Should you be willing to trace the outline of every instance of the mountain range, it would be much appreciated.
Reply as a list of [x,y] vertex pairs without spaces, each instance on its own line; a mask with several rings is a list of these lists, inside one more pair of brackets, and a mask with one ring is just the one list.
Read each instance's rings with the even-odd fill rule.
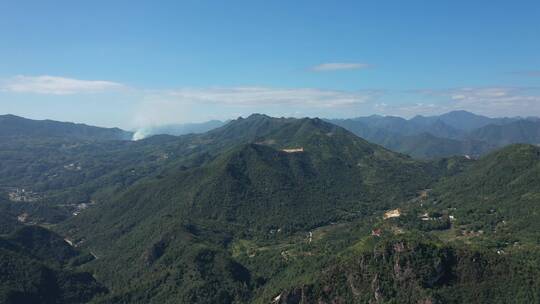
[[[410,119],[405,119],[400,117],[375,115],[348,119],[324,119],[328,122],[340,126],[369,141],[380,145],[390,150],[406,154],[419,159],[430,159],[460,155],[476,158],[490,152],[507,145],[517,143],[540,144],[540,118],[530,117],[492,118],[463,111],[455,111],[436,116],[416,116]],[[229,122],[215,120],[199,123],[173,124],[141,128],[135,131],[126,131],[116,128],[100,128],[79,124],[65,123],[47,120],[43,121],[38,121],[26,119],[12,115],[2,115],[0,119],[0,137],[32,136],[58,137],[93,141],[141,139],[157,135],[170,135],[177,136],[191,134],[201,134],[223,126]]]
[[[458,111],[436,117],[416,117],[410,120],[378,116],[336,121],[317,119],[275,118],[259,114],[233,120],[206,132],[178,136],[158,135],[135,141],[125,140],[121,131],[58,122],[63,127],[37,130],[33,124],[50,122],[15,123],[18,136],[3,136],[0,142],[0,244],[0,303],[439,303],[534,303],[540,301],[540,236],[538,227],[540,148],[534,145],[512,143],[536,140],[536,118],[493,119]],[[398,141],[408,139],[407,148],[431,153],[418,160],[358,136],[362,132]],[[465,148],[477,152],[478,158],[461,156]]]
[[468,155],[472,157],[478,157],[503,146],[516,143],[540,144],[540,119],[533,117],[523,118],[519,117],[509,118],[491,118],[464,111],[455,111],[437,116],[416,116],[408,120],[398,117],[373,115],[373,116],[339,120],[335,119],[327,121],[343,127],[359,136],[392,150],[410,155],[419,158],[428,158],[445,157],[453,155]]

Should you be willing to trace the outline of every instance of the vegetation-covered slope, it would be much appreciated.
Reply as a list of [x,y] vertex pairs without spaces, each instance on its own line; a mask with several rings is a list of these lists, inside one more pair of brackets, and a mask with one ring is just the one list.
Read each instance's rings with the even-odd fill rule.
[[[231,286],[240,286],[236,274],[221,270],[221,263],[231,258],[227,248],[238,239],[264,240],[274,238],[276,234],[288,236],[334,222],[364,218],[415,197],[418,191],[427,187],[439,172],[438,168],[427,163],[418,162],[371,144],[342,129],[317,119],[287,120],[259,116],[237,121],[219,131],[228,140],[227,134],[242,134],[255,142],[237,145],[213,160],[201,166],[179,170],[171,168],[165,170],[155,179],[138,183],[101,206],[85,212],[69,221],[62,228],[75,242],[94,251],[99,257],[92,268],[113,290],[112,297],[145,297],[156,302],[163,290],[159,289],[154,296],[143,292],[142,286],[157,284],[169,270],[169,275],[184,276],[180,264],[197,256],[199,248],[212,251],[220,263],[215,265],[210,261],[212,280],[231,280]],[[192,286],[208,283],[202,273],[195,282],[178,286],[175,292],[189,298],[195,291]],[[244,289],[233,288],[226,292],[228,298],[240,298],[254,288],[246,280]],[[133,286],[124,286],[125,279],[135,274],[146,278]],[[223,286],[212,286],[208,293],[221,292]],[[292,148],[303,150],[293,152],[281,151]],[[130,268],[122,271],[114,271],[119,267]],[[159,274],[153,269],[162,269]]]
[[282,291],[275,296],[276,303],[535,303],[540,301],[540,280],[537,275],[540,270],[540,256],[534,252],[518,252],[512,255],[502,256],[492,252],[445,244],[420,234],[405,234],[405,235],[382,237],[367,237],[356,244],[342,256],[333,261],[326,269],[319,271],[317,279],[312,282]]
[[[138,184],[108,203],[111,209],[100,208],[77,217],[75,223],[94,215],[100,221],[111,219],[119,222],[136,221],[156,214],[141,212],[146,208],[179,210],[193,219],[202,218],[247,225],[266,229],[278,225],[302,225],[304,229],[324,222],[370,214],[372,210],[385,208],[393,202],[401,202],[415,196],[417,192],[430,184],[438,173],[439,169],[426,163],[418,162],[368,143],[344,130],[318,120],[294,120],[264,137],[256,137],[258,142],[249,144],[240,144],[204,166],[179,170],[164,170],[157,179]],[[302,147],[302,151],[290,153],[279,149]],[[107,215],[92,214],[107,210]]]
[[104,140],[131,140],[132,133],[116,128],[104,128],[72,123],[54,121],[50,120],[33,120],[20,117],[13,115],[0,115],[0,138],[5,141],[6,138],[23,137],[51,137],[66,138],[82,140],[93,140],[97,141]]
[[[4,275],[4,297],[22,295],[33,301],[66,303],[90,301],[97,303],[382,303],[517,303],[538,301],[538,245],[537,193],[539,150],[535,146],[515,145],[477,160],[455,157],[433,161],[418,161],[370,143],[341,128],[318,119],[289,119],[252,115],[206,133],[181,136],[157,136],[135,142],[97,142],[47,141],[36,145],[23,141],[10,143],[23,148],[18,160],[14,145],[1,151],[9,162],[2,169],[13,174],[13,185],[34,185],[46,199],[34,201],[10,201],[8,193],[0,194],[2,233],[12,233],[2,240],[5,259],[13,271]],[[35,223],[17,220],[25,213],[45,214],[70,202],[97,201],[88,208],[52,227],[74,245],[70,247],[62,238],[41,228],[22,226]],[[50,286],[37,283],[35,273],[49,278]],[[383,218],[384,213],[391,210],[398,217]],[[75,169],[63,166],[78,158]],[[47,156],[33,160],[38,150]],[[29,286],[23,293],[15,286]],[[427,144],[425,149],[438,149]]]
[[[140,141],[103,141],[99,142],[76,139],[57,138],[48,133],[43,137],[14,137],[3,140],[0,144],[0,195],[8,200],[21,201],[25,204],[11,204],[11,209],[18,215],[27,213],[29,222],[42,222],[55,223],[79,212],[81,208],[106,200],[114,192],[125,188],[141,179],[154,177],[165,169],[175,169],[196,166],[214,158],[218,154],[236,144],[254,140],[253,135],[246,133],[254,129],[250,124],[258,122],[257,115],[206,134],[176,137],[172,136],[156,136]],[[260,129],[268,132],[272,130],[272,126],[263,124],[265,120],[273,121],[278,125],[286,120],[272,120],[268,117],[260,120],[263,125]]]
[[0,303],[85,303],[91,300],[95,295],[106,292],[105,288],[100,284],[88,273],[74,270],[68,263],[72,261],[84,261],[84,256],[70,246],[59,236],[43,228],[37,227],[25,227],[6,237],[0,237]]
[[514,303],[535,303],[540,301],[539,284],[540,267],[538,213],[540,199],[536,192],[539,179],[540,148],[529,145],[514,145],[488,155],[477,161],[469,161],[466,166],[459,165],[455,175],[444,178],[431,191],[427,191],[416,200],[402,206],[397,217],[381,219],[373,225],[374,236],[360,238],[349,247],[337,254],[333,260],[329,261],[291,288],[274,289],[259,300],[262,304],[273,295],[278,303]]
[[540,184],[540,147],[528,145],[512,145],[491,154],[474,163],[470,168],[463,173],[443,181],[434,188],[433,195],[434,202],[438,209],[455,208],[456,225],[460,225],[462,229],[469,231],[477,231],[481,230],[493,240],[499,239],[503,242],[512,244],[518,240],[528,240],[540,245],[540,218],[537,210],[540,208],[540,188],[536,185]]

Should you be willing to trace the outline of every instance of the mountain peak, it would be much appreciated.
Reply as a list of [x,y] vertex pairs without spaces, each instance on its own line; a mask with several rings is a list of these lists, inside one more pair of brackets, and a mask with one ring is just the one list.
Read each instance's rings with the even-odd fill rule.
[[490,119],[488,117],[480,115],[464,110],[454,110],[440,115],[440,117],[460,117],[479,118],[486,118]]
[[265,114],[258,113],[254,113],[250,115],[245,119],[252,120],[265,119],[269,119],[273,118]]

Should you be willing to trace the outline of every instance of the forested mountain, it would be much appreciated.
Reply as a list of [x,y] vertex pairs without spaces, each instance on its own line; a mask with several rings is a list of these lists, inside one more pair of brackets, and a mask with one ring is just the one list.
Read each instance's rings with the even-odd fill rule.
[[519,120],[503,125],[489,125],[472,131],[468,138],[470,138],[483,141],[488,142],[500,147],[510,144],[517,143],[521,143],[540,144],[540,121],[528,120]]
[[[420,163],[371,144],[342,129],[317,119],[275,119],[260,115],[235,121],[223,128],[212,132],[221,134],[220,138],[227,140],[240,136],[252,139],[252,143],[236,145],[212,161],[198,168],[168,171],[156,179],[139,183],[99,208],[95,208],[74,218],[63,225],[63,231],[77,242],[84,239],[83,247],[87,246],[101,257],[95,264],[99,276],[107,277],[114,290],[113,297],[136,299],[143,296],[142,290],[169,276],[186,276],[182,269],[183,256],[188,259],[197,258],[199,251],[176,248],[204,248],[212,274],[212,280],[230,281],[231,286],[242,286],[234,273],[223,272],[213,259],[217,257],[233,259],[226,248],[239,239],[256,240],[289,236],[338,221],[360,219],[415,197],[418,190],[424,189],[439,172],[427,163]],[[204,302],[211,303],[213,294],[220,294],[225,298],[247,301],[254,286],[237,287],[227,290],[222,286],[207,286],[206,278],[200,278],[173,292],[185,302],[197,301],[198,297],[204,296]],[[145,278],[136,286],[123,286],[124,276],[132,271],[140,272]],[[161,288],[154,297],[144,292],[145,301],[165,301]],[[109,272],[113,264],[132,269],[128,272],[115,274]],[[155,279],[151,276],[158,268],[160,272]],[[198,283],[205,287],[201,289],[196,288]],[[138,264],[128,263],[135,259]]]
[[103,128],[79,124],[46,120],[33,120],[20,117],[13,115],[0,115],[0,139],[4,140],[14,137],[34,137],[38,138],[51,137],[98,141],[105,140],[126,140],[131,139],[132,133],[116,128]]
[[[185,198],[172,202],[167,199],[160,203],[156,199],[154,207],[180,209],[172,213],[185,213],[188,219],[216,220],[227,223],[241,224],[263,232],[273,228],[291,231],[306,229],[343,218],[369,214],[374,210],[384,208],[393,201],[402,201],[415,196],[418,190],[425,189],[440,171],[429,163],[417,162],[405,156],[394,153],[367,142],[342,129],[316,119],[288,120],[279,120],[266,117],[251,117],[245,120],[239,120],[218,132],[227,134],[231,129],[247,124],[259,127],[260,123],[279,126],[261,129],[263,136],[252,135],[255,141],[251,143],[239,143],[213,160],[197,167],[165,170],[156,178],[133,186],[116,201],[109,202],[111,209],[122,209],[116,214],[111,210],[107,211],[110,215],[95,214],[97,221],[110,219],[119,222],[126,220],[137,222],[143,217],[154,216],[154,213],[128,214],[137,210],[134,205],[145,205],[150,198]],[[79,222],[93,215],[91,211],[73,219]],[[302,149],[293,152],[286,149]],[[95,212],[105,211],[95,208]]]
[[532,145],[512,145],[488,155],[475,163],[465,172],[440,182],[433,190],[435,204],[441,211],[445,208],[456,208],[455,216],[462,229],[473,231],[482,230],[490,242],[529,242],[538,243],[540,239],[540,216],[537,211],[540,206],[540,188],[533,186],[539,182],[540,174],[540,148]]
[[469,131],[486,126],[492,124],[502,124],[505,122],[516,120],[511,118],[509,119],[501,119],[497,118],[495,119],[461,110],[462,111],[454,111],[446,113],[441,115],[435,116],[421,116],[421,115],[413,117],[410,121],[416,124],[421,125],[429,126],[438,121],[442,122],[444,124],[457,130]]
[[352,246],[327,269],[322,276],[305,285],[286,290],[281,295],[288,300],[297,299],[307,302],[326,302],[339,301],[365,303],[390,301],[396,299],[403,303],[535,303],[540,300],[539,286],[540,258],[538,251],[540,239],[538,212],[540,207],[537,187],[531,186],[539,182],[540,148],[528,145],[513,145],[470,163],[458,174],[445,177],[420,199],[401,208],[399,217],[388,218],[375,225],[380,231],[381,237],[367,237]]
[[60,237],[46,229],[34,226],[21,228],[7,237],[0,237],[0,303],[80,303],[89,301],[96,295],[108,291],[93,278],[91,274],[74,269],[80,264],[89,261],[94,258],[90,255],[85,255],[73,248]]
[[330,122],[343,127],[359,136],[392,150],[410,155],[414,157],[426,159],[440,157],[446,157],[454,155],[467,155],[471,157],[478,157],[503,146],[514,143],[523,143],[536,144],[540,143],[539,133],[540,127],[540,121],[536,118],[523,118],[519,117],[507,118],[491,118],[464,111],[454,111],[437,116],[416,116],[408,120],[398,117],[373,115],[373,116],[341,120],[327,120]]
[[[399,117],[375,115],[343,120],[335,119],[326,121],[340,126],[371,142],[379,144],[391,150],[407,154],[417,158],[424,159],[457,155],[468,155],[472,157],[478,157],[503,146],[514,143],[525,143],[536,144],[540,143],[540,120],[535,118],[491,118],[463,111],[455,111],[437,116],[416,116],[408,120]],[[11,115],[1,115],[0,120],[0,138],[11,141],[23,138],[32,138],[42,142],[44,138],[53,138],[66,140],[91,141],[142,139],[157,134],[173,135],[200,134],[223,126],[227,123],[219,121],[210,121],[202,123],[157,126],[139,129],[134,133],[115,128],[101,128],[79,124],[59,122],[47,120],[40,121],[27,119]]]
[[26,221],[55,223],[97,202],[108,200],[110,195],[140,180],[158,175],[162,170],[197,166],[211,159],[226,149],[238,144],[253,141],[258,134],[252,131],[260,127],[261,133],[272,129],[271,124],[282,125],[287,119],[272,120],[268,117],[260,115],[247,119],[243,119],[234,124],[227,125],[208,133],[185,135],[180,137],[161,135],[138,141],[89,141],[76,139],[48,137],[37,138],[17,137],[3,140],[0,145],[0,197],[11,197],[13,201],[24,201],[25,205],[10,202],[5,206],[17,215],[28,214]]
[[[534,303],[540,301],[540,234],[537,226],[540,149],[531,145],[512,145],[475,160],[460,156],[431,160],[416,160],[364,140],[343,128],[319,119],[274,118],[256,114],[238,119],[205,133],[177,136],[159,135],[136,141],[103,141],[63,138],[13,138],[0,144],[0,251],[2,263],[0,297],[6,303],[224,303]],[[421,145],[426,155],[451,151],[477,151],[476,139],[439,139],[430,133],[407,133],[412,144],[400,146],[412,150]],[[404,120],[393,118],[383,123],[380,117],[371,117],[382,129],[366,128],[376,134],[390,134],[384,129],[402,125]],[[455,118],[436,124],[451,135],[475,132],[454,127]],[[366,126],[352,121],[342,121],[354,127]]]

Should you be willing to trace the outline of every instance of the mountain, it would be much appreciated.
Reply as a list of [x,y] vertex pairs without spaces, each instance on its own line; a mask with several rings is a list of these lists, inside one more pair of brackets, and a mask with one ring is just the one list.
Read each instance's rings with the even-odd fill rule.
[[[95,252],[100,258],[91,263],[92,270],[111,288],[111,294],[107,301],[138,300],[164,303],[173,298],[186,302],[211,303],[218,300],[214,295],[219,295],[220,302],[249,302],[258,286],[269,278],[235,261],[229,250],[233,244],[286,238],[337,222],[358,220],[407,201],[416,196],[418,191],[427,187],[440,171],[429,163],[419,162],[372,144],[343,129],[318,119],[277,119],[262,115],[255,115],[244,119],[239,119],[206,134],[226,141],[234,139],[238,142],[214,159],[198,167],[166,170],[158,177],[135,184],[96,208],[90,209],[64,223],[59,229],[77,243],[83,241],[81,247]],[[127,287],[123,282],[136,273],[140,276],[139,283]],[[176,277],[178,281],[168,281],[166,277]],[[247,138],[249,142],[240,142],[237,138]],[[116,272],[112,270],[118,267],[127,270]],[[210,284],[219,281],[224,284]]]
[[410,120],[411,122],[426,125],[432,124],[433,122],[440,121],[451,127],[459,130],[468,131],[489,125],[494,123],[494,119],[485,116],[479,115],[465,111],[461,110],[459,111],[453,111],[437,116],[430,116],[426,117],[422,116],[416,116]]
[[[536,303],[540,298],[540,258],[537,210],[540,148],[530,145],[512,145],[477,158],[458,156],[433,160],[417,160],[374,144],[343,128],[319,119],[277,118],[256,114],[229,122],[205,133],[176,136],[156,135],[137,141],[85,141],[53,137],[9,139],[0,146],[0,261],[6,263],[0,272],[0,301],[62,303],[339,303]],[[341,121],[373,135],[384,134],[386,146],[433,155],[453,149],[482,154],[493,147],[473,139],[440,138],[426,132],[410,135],[375,128],[363,122]],[[382,126],[399,125],[404,120],[392,118],[388,125],[378,117],[369,117]],[[438,120],[432,125],[446,126]]]
[[410,125],[406,119],[400,117],[390,116],[372,115],[365,117],[359,117],[351,119],[350,120],[364,124],[364,125],[373,127],[378,129],[387,130],[399,130],[399,133],[407,134],[411,132]]
[[407,136],[396,136],[388,138],[381,144],[391,150],[406,154],[419,159],[425,159],[441,157],[445,157],[453,155],[466,155],[469,157],[477,157],[495,149],[496,145],[491,145],[484,141],[478,140],[458,140],[447,138],[442,138],[434,136],[429,133],[420,133],[422,134]]
[[373,226],[376,233],[358,240],[322,267],[305,276],[309,278],[291,287],[274,289],[265,297],[277,299],[275,303],[382,303],[396,301],[403,303],[534,303],[540,299],[539,287],[540,259],[538,252],[540,233],[538,209],[540,194],[536,186],[540,178],[540,148],[530,145],[512,145],[483,157],[479,160],[470,162],[453,175],[444,177],[419,199],[403,206],[396,217],[381,220]]
[[5,138],[28,137],[34,137],[38,138],[51,137],[98,141],[109,140],[128,140],[132,138],[132,133],[116,128],[104,128],[72,123],[47,120],[33,120],[20,117],[13,115],[0,115],[0,138],[7,139]]
[[[312,281],[274,293],[274,303],[496,303],[535,303],[539,298],[540,281],[536,275],[539,271],[538,264],[540,256],[536,252],[519,253],[510,257],[502,256],[494,252],[446,244],[426,235],[411,233],[407,233],[397,236],[367,236],[352,247],[344,254],[330,263],[325,269],[316,273]],[[522,263],[521,258],[527,258],[531,266]]]
[[[91,256],[86,257],[70,246],[59,236],[43,228],[37,227],[23,227],[7,237],[0,237],[0,302],[6,303],[86,303],[99,294],[106,292],[105,288],[94,279],[91,274],[77,270],[72,266],[92,258]],[[70,260],[75,264],[69,265]]]
[[[114,215],[116,221],[122,221],[123,216],[135,222],[138,216],[130,212],[139,212],[132,207],[140,204],[142,209],[152,197],[183,197],[187,200],[178,202],[190,219],[202,218],[259,227],[264,231],[280,224],[289,230],[310,228],[319,225],[321,221],[326,223],[357,214],[361,215],[364,203],[379,202],[379,208],[392,201],[403,201],[428,185],[436,171],[427,163],[417,162],[405,156],[391,152],[357,137],[345,130],[318,119],[274,119],[267,117],[251,117],[238,120],[221,129],[213,131],[222,134],[220,138],[225,139],[231,130],[241,130],[254,141],[246,143],[240,142],[210,162],[191,169],[163,171],[158,179],[137,185],[125,193],[126,198],[119,198],[121,202],[111,202],[113,210],[123,208],[117,215],[112,212],[99,218],[104,220]],[[286,214],[304,214],[313,218],[303,218]],[[252,218],[258,214],[265,214],[265,218]],[[76,220],[82,220],[86,216],[78,216]],[[143,197],[136,193],[146,193]]]
[[538,119],[517,117],[511,118],[491,118],[464,111],[453,111],[437,116],[417,116],[408,120],[397,117],[376,115],[342,120],[328,120],[330,122],[343,127],[359,136],[392,150],[410,155],[414,157],[426,159],[456,155],[466,155],[476,158],[503,146],[513,143],[526,143],[535,144],[539,142],[538,134],[539,124]]
[[379,144],[394,151],[407,154],[419,158],[430,158],[469,154],[468,152],[475,150],[482,150],[482,147],[466,149],[467,144],[460,142],[459,138],[463,136],[463,131],[455,128],[438,119],[424,118],[416,117],[410,120],[397,117],[372,115],[372,116],[340,120],[328,120],[328,122],[338,125],[369,141]]
[[456,155],[468,155],[472,157],[477,157],[494,148],[487,143],[479,140],[467,139],[460,140],[453,138],[461,136],[459,132],[451,128],[440,121],[435,121],[431,124],[420,127],[410,127],[384,128],[374,127],[355,119],[349,119],[347,120],[331,120],[331,122],[336,124],[371,142],[381,145],[390,150],[406,154],[419,159],[426,159]]
[[502,125],[488,125],[471,132],[468,137],[473,139],[491,143],[499,147],[515,143],[519,143],[540,144],[540,121],[524,120],[519,120]]
[[[261,134],[272,126],[265,124],[273,120],[268,117],[260,115],[247,118],[235,124],[228,124],[205,134],[192,134],[180,136],[159,135],[136,141],[82,141],[78,139],[49,137],[18,137],[3,141],[0,147],[0,194],[7,202],[1,206],[8,211],[6,221],[13,222],[18,216],[22,216],[30,223],[56,223],[78,213],[83,209],[108,199],[110,195],[143,179],[158,175],[161,171],[198,166],[213,159],[219,154],[235,145],[253,141],[258,135],[251,130],[260,130]],[[272,122],[278,125],[285,123],[288,119],[277,119]]]
[[511,239],[523,242],[527,240],[537,242],[540,236],[538,224],[540,220],[537,210],[540,193],[537,188],[532,186],[540,182],[540,148],[532,145],[511,145],[490,154],[473,164],[469,169],[462,173],[439,183],[433,190],[434,199],[442,212],[446,208],[455,208],[455,216],[458,220],[456,224],[464,231],[482,231],[491,241],[502,239],[507,241]]
[[381,130],[394,134],[398,134],[408,136],[428,132],[435,136],[449,138],[456,138],[462,135],[464,133],[458,128],[453,127],[437,117],[427,117],[429,118],[418,117],[408,120],[400,117],[388,116],[372,115],[372,116],[341,120],[329,120],[329,122],[342,126],[342,123],[346,123],[350,126],[353,126],[359,123],[372,129]]

